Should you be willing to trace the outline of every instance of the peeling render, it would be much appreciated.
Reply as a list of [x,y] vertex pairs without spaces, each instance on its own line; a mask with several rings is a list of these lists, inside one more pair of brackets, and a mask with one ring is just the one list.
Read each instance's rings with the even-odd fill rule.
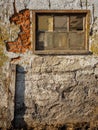
[[[98,129],[98,54],[98,18],[98,0],[54,0],[15,0],[1,0],[0,3],[0,50],[1,48],[0,55],[0,129],[8,129],[12,130],[15,129],[20,130],[24,129],[33,130],[65,130],[63,129],[72,130],[77,130],[82,129],[86,130],[91,129],[91,130]],[[44,55],[33,55],[31,48],[31,40],[30,15],[30,10],[34,9],[91,9],[91,19],[90,48],[93,53],[93,55]],[[4,47],[6,42],[7,49]]]
[[19,34],[18,33],[18,38],[13,42],[7,42],[7,49],[9,52],[20,53],[27,52],[25,51],[29,49],[29,51],[31,47],[30,36],[30,11],[28,10],[22,10],[24,11],[19,11],[21,12],[17,13],[10,18],[10,21],[15,23],[15,24],[20,26],[20,30],[21,30]]

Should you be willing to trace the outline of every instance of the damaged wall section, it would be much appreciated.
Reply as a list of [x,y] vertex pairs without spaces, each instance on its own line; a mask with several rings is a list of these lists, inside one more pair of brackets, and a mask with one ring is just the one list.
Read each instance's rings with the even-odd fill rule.
[[13,15],[10,19],[10,21],[15,23],[15,24],[20,26],[20,33],[18,34],[18,38],[13,42],[7,42],[7,49],[9,52],[20,53],[26,52],[27,49],[31,50],[29,49],[31,49],[30,34],[30,11],[28,10],[22,10],[24,11],[20,11],[19,13]]
[[[81,55],[83,56],[76,55],[72,56],[60,55],[32,55],[31,45],[30,22],[30,9],[64,9],[91,9],[91,21],[92,33],[90,37],[90,45],[94,43],[98,46],[97,42],[98,36],[98,18],[97,14],[98,10],[98,0],[86,0],[54,0],[22,0],[24,1],[16,0],[16,5],[14,0],[1,0],[0,3],[0,28],[5,27],[7,31],[8,38],[3,39],[3,45],[6,39],[7,50],[4,51],[5,56],[7,54],[12,61],[5,60],[6,64],[12,63],[17,64],[16,75],[16,87],[12,84],[8,84],[13,81],[12,75],[12,71],[10,72],[6,69],[4,70],[5,74],[3,79],[4,83],[0,83],[0,128],[8,128],[14,127],[18,129],[21,129],[25,127],[25,129],[44,130],[62,130],[67,128],[76,129],[98,129],[98,55]],[[13,37],[11,41],[11,31],[16,29],[17,27],[17,35],[13,33]],[[11,79],[8,83],[6,87],[6,77],[9,77]],[[15,9],[13,6],[13,1],[15,5],[17,10],[15,14]],[[2,75],[0,76],[0,82],[2,82]],[[16,23],[12,26],[11,22]],[[3,70],[4,66],[0,68]],[[94,4],[94,10],[92,9]],[[20,27],[20,32],[18,31]],[[19,28],[16,26],[19,25]],[[4,33],[1,34],[4,36]]]

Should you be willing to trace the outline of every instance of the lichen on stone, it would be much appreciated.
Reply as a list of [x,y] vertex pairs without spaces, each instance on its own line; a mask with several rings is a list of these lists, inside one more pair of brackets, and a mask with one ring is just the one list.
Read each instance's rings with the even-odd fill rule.
[[94,39],[92,44],[91,45],[91,50],[93,53],[98,55],[98,34],[94,36]]
[[4,51],[5,49],[5,42],[4,41],[8,40],[9,36],[6,29],[4,29],[6,28],[0,25],[0,66],[1,68],[4,64],[8,59],[8,58],[5,53]]

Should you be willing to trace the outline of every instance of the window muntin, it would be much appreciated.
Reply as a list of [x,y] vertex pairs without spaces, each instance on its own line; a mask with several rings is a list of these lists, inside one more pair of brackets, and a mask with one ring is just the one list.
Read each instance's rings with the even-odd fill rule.
[[43,54],[48,53],[52,54],[53,53],[64,54],[69,52],[70,54],[72,51],[72,54],[80,51],[81,52],[88,52],[87,39],[87,25],[88,13],[89,11],[80,12],[76,11],[75,13],[67,12],[66,11],[62,13],[58,11],[57,13],[56,11],[50,12],[52,11],[46,12],[41,12],[37,11],[39,12],[35,12],[35,28],[36,32],[35,34],[36,40],[35,38],[34,52],[42,53]]

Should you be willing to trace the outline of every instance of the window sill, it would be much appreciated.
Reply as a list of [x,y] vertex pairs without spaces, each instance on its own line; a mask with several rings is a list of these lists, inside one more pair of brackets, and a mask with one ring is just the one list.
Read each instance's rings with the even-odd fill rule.
[[44,50],[40,51],[42,50],[38,51],[40,50],[37,50],[33,51],[33,53],[39,55],[44,55],[42,54],[46,55],[50,54],[53,55],[51,54],[56,55],[90,55],[93,53],[87,50],[61,50],[63,51],[59,50],[46,50],[42,51]]

